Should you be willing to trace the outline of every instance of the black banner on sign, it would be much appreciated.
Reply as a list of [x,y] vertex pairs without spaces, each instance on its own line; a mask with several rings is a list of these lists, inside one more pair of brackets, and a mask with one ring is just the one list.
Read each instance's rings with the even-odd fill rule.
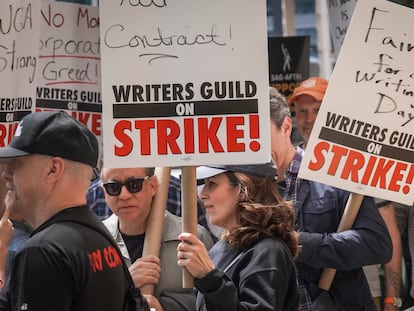
[[258,113],[258,99],[242,99],[238,100],[203,101],[175,102],[151,103],[127,104],[113,104],[113,118],[149,118],[178,116],[201,115],[220,115],[243,114],[247,114]]
[[291,36],[289,37],[268,37],[269,71],[269,84],[274,87],[287,98],[292,94],[294,88],[302,81],[309,77],[310,36]]
[[379,151],[375,154],[384,157],[392,157],[397,160],[406,161],[404,162],[414,163],[414,137],[411,135],[406,135],[407,145],[405,145],[413,150],[402,149],[398,146],[396,147],[385,144],[381,144],[371,140],[359,137],[324,127],[322,127],[319,137],[320,139],[329,141],[348,147],[365,152],[367,152],[369,145],[373,144],[377,146]]
[[39,97],[36,101],[36,107],[39,108],[44,108],[62,110],[74,110],[87,112],[91,112],[102,113],[102,104],[92,103],[75,102],[71,101],[59,100],[39,99]]
[[0,112],[0,123],[15,122],[19,122],[24,117],[33,112],[30,110],[26,110],[24,111],[5,112]]

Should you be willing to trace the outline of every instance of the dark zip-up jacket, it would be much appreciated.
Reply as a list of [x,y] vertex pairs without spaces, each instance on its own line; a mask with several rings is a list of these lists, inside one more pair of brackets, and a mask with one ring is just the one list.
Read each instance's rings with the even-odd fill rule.
[[302,247],[296,262],[299,274],[304,281],[313,299],[321,292],[317,286],[323,268],[332,268],[337,270],[330,292],[339,310],[361,311],[376,310],[362,267],[368,265],[388,262],[392,255],[392,242],[385,224],[372,198],[364,197],[358,214],[351,230],[336,232],[348,198],[349,192],[319,183],[306,180],[302,180],[295,207],[297,214],[297,228],[300,232],[299,243]]
[[249,249],[242,252],[233,248],[226,242],[220,241],[215,244],[210,251],[210,255],[216,267],[202,279],[196,279],[195,284],[198,290],[197,301],[197,311],[237,311],[241,310],[258,311],[297,311],[299,299],[297,288],[296,272],[292,256],[286,245],[281,240],[270,238],[264,238]]

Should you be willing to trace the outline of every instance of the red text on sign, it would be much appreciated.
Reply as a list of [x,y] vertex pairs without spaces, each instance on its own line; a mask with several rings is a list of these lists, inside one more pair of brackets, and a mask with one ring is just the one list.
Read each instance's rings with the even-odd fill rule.
[[0,147],[4,147],[8,145],[13,137],[16,130],[18,126],[18,122],[14,122],[10,123],[6,123],[0,124]]
[[[158,155],[177,154],[212,153],[235,152],[242,152],[246,151],[246,142],[251,151],[256,152],[260,150],[260,144],[258,140],[260,136],[258,115],[250,115],[246,120],[246,116],[226,116],[212,117],[184,118],[180,124],[175,119],[143,120],[122,120],[117,122],[114,127],[114,135],[119,144],[114,146],[114,151],[116,156],[127,156],[131,154],[135,148],[139,148],[139,155],[151,155],[151,146],[155,144]],[[156,133],[156,142],[152,142],[153,133]],[[221,130],[224,134],[224,138],[219,134]]]
[[[96,136],[101,136],[102,126],[102,115],[99,113],[93,113],[89,112],[77,111],[71,110],[73,111],[68,112],[67,110],[67,113],[89,128]],[[50,109],[36,108],[36,112],[43,111],[56,111],[56,109]]]
[[[362,152],[342,146],[324,141],[319,143],[314,147],[313,154],[313,160],[309,163],[308,168],[313,171],[326,170],[329,175],[340,177],[342,179],[351,181],[355,183],[366,185],[396,192],[401,192],[407,195],[410,191],[410,186],[414,177],[414,165],[392,159],[383,158],[376,155],[365,156]],[[331,160],[327,161],[328,157]]]

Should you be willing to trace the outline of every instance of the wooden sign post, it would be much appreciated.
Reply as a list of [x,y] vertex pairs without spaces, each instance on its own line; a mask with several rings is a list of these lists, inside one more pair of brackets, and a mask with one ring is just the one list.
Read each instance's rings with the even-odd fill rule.
[[[182,187],[182,221],[183,226],[182,231],[191,233],[197,236],[197,194],[196,171],[196,167],[182,167],[182,179],[181,183]],[[194,283],[192,275],[185,268],[183,271],[183,288],[190,288],[194,287]]]
[[[142,256],[153,255],[159,257],[161,240],[162,239],[163,225],[165,213],[166,202],[167,202],[171,168],[163,167],[156,167],[155,174],[158,180],[158,188],[155,196],[152,202],[151,210],[147,224]],[[153,294],[154,290],[154,285],[148,284],[141,288],[143,294]]]

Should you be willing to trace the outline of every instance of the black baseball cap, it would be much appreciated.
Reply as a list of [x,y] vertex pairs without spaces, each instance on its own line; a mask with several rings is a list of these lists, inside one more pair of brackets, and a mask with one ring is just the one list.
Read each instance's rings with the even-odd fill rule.
[[276,169],[272,162],[267,163],[263,164],[238,165],[221,165],[205,166],[201,166],[196,169],[196,177],[198,181],[203,183],[204,179],[209,178],[214,176],[228,171],[233,172],[238,172],[250,175],[262,177],[267,178],[274,180],[276,176]]
[[97,164],[99,150],[97,138],[87,127],[64,112],[35,112],[25,116],[20,122],[12,139],[9,145],[0,149],[0,158],[11,158],[35,154],[39,154],[55,156],[70,160],[87,164],[95,168]]

